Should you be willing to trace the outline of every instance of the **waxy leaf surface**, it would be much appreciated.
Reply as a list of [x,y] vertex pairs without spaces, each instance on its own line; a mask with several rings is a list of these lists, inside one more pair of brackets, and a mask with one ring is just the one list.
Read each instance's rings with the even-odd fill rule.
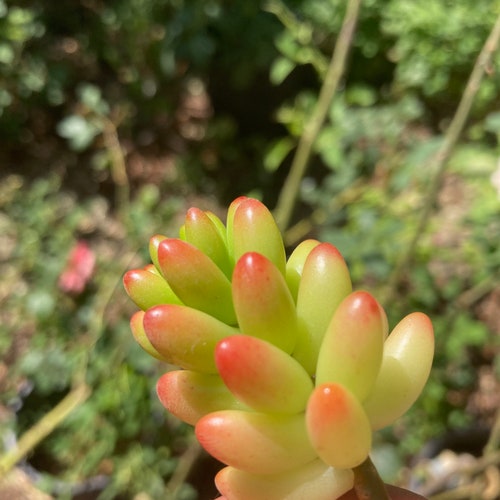
[[136,341],[147,353],[156,358],[163,361],[166,361],[165,357],[162,356],[153,346],[148,338],[144,329],[143,321],[145,312],[141,310],[136,312],[131,318],[130,323],[131,330],[134,337]]
[[279,415],[233,410],[226,410],[208,414],[197,422],[195,432],[198,440],[207,452],[223,463],[254,474],[276,474],[305,464],[313,460],[316,456],[307,436],[303,414],[295,415]]
[[307,427],[311,442],[321,459],[330,466],[342,469],[351,469],[361,464],[368,456],[371,446],[371,430],[370,423],[361,405],[355,396],[340,384],[327,383],[316,387],[309,400],[306,415]]
[[158,259],[161,272],[166,279],[177,296],[181,299],[184,304],[207,313],[228,324],[235,324],[236,319],[232,303],[231,284],[229,280],[211,259],[193,245],[182,240],[169,238],[160,242],[158,249]]
[[313,389],[312,380],[299,363],[279,348],[258,338],[246,335],[235,335],[222,340],[216,347],[215,356],[218,372],[231,392],[240,400],[257,411],[273,413],[298,413],[304,410],[309,396]]
[[292,252],[286,263],[286,279],[288,286],[295,301],[297,300],[298,290],[303,270],[304,264],[311,250],[320,244],[319,240],[309,239],[308,240],[302,241]]
[[398,323],[385,342],[382,365],[374,386],[369,396],[363,404],[374,429],[379,429],[391,424],[408,410],[420,394],[428,378],[431,369],[434,352],[434,335],[431,321],[425,314],[417,312],[408,315]]
[[347,266],[340,252],[332,245],[328,243],[321,243],[311,250],[303,266],[297,297],[297,314],[299,321],[304,327],[303,333],[298,340],[294,355],[310,374],[314,374],[319,351],[328,326],[336,309],[341,302],[352,290],[351,280]]
[[162,305],[150,309],[145,313],[143,323],[146,335],[153,346],[168,362],[186,369],[190,369],[206,373],[215,373],[216,369],[214,357],[216,343],[228,336],[237,333],[235,329],[209,315],[186,306],[174,305]]
[[158,256],[158,249],[160,242],[166,239],[167,239],[167,237],[163,235],[157,234],[150,238],[149,243],[149,253],[154,266],[158,269],[161,267],[159,267]]
[[139,269],[128,271],[124,276],[123,281],[126,291],[129,296],[139,308],[145,310],[156,305],[172,303],[175,304],[182,304],[180,300],[175,294],[164,278],[152,270],[153,266],[147,266],[143,269]]
[[165,408],[178,418],[191,425],[195,425],[200,418],[212,412],[225,409],[245,409],[245,406],[235,399],[218,375],[201,373],[189,370],[178,370],[165,373],[157,382],[157,392],[159,399]]
[[352,293],[343,300],[336,310],[329,325],[320,349],[317,366],[316,379],[317,385],[327,382],[334,382],[344,385],[362,401],[367,397],[374,383],[381,365],[384,340],[386,335],[387,321],[382,308],[374,298],[366,292],[361,291]]
[[231,278],[232,270],[225,240],[221,235],[218,227],[216,226],[211,217],[201,210],[196,208],[191,208],[187,211],[184,229],[185,240],[195,246],[205,254],[222,270],[226,277]]
[[277,346],[289,354],[295,346],[297,336],[297,323],[294,302],[283,276],[272,262],[264,256],[255,252],[250,252],[242,256],[237,262],[233,275],[233,300],[239,326],[242,333],[260,338]]
[[282,236],[270,211],[260,201],[250,198],[240,197],[231,204],[228,213],[227,233],[228,237],[228,247],[235,263],[244,254],[248,252],[257,252],[265,256],[273,263],[283,275],[285,274],[286,256]]
[[320,460],[314,460],[305,465],[280,474],[270,475],[260,475],[252,474],[230,467],[226,467],[219,472],[215,479],[218,490],[228,499],[253,500],[331,500],[340,496],[353,487],[353,474],[351,470],[341,470],[330,467]]

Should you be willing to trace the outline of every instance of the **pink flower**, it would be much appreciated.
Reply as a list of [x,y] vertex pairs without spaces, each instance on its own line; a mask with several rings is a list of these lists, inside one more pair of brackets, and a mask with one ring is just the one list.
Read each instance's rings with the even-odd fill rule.
[[86,242],[79,240],[73,247],[70,252],[67,264],[59,277],[58,284],[59,288],[66,293],[73,295],[77,295],[81,294],[92,277],[95,267],[95,255]]

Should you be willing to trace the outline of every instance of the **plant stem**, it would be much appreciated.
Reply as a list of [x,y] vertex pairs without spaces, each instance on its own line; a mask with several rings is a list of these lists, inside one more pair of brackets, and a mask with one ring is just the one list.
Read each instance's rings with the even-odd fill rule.
[[283,236],[284,240],[286,246],[290,247],[295,245],[303,239],[312,230],[316,227],[326,222],[328,213],[337,212],[347,205],[351,204],[361,197],[368,187],[362,183],[360,179],[358,179],[329,201],[327,207],[321,207],[316,209],[306,218],[302,219],[292,226],[287,229]]
[[[427,485],[422,494],[432,500],[459,500],[465,498],[474,498],[473,493],[477,493],[485,490],[484,478],[488,470],[492,470],[497,471],[500,464],[500,452],[497,450],[488,453],[484,452],[482,457],[478,458],[472,465],[461,466],[457,465],[441,477]],[[460,485],[442,492],[441,493],[431,494],[432,491],[437,491],[445,489],[450,481],[460,477]],[[498,485],[493,481],[494,486],[498,489]]]
[[353,469],[354,475],[354,489],[357,496],[358,500],[390,500],[386,488],[369,456],[365,461],[357,467]]
[[166,486],[166,489],[175,499],[181,487],[185,482],[193,466],[200,456],[203,450],[197,440],[193,439],[188,446],[180,458],[177,466]]
[[347,57],[353,36],[360,8],[361,0],[349,0],[341,29],[338,38],[316,105],[312,114],[304,126],[291,167],[280,194],[275,211],[275,217],[279,227],[283,231],[288,227],[299,190],[301,181],[306,171],[314,144],[328,113],[331,102],[338,88],[340,80],[344,72]]
[[477,58],[458,107],[446,132],[441,146],[431,160],[430,165],[435,171],[434,175],[430,182],[430,186],[423,202],[423,207],[414,233],[406,250],[397,264],[388,284],[384,302],[390,303],[394,300],[401,282],[406,271],[410,267],[415,255],[420,237],[425,232],[441,186],[442,179],[452,153],[463,130],[474,100],[480,87],[483,76],[489,70],[494,52],[497,50],[500,38],[500,15],[499,15],[480,53]]
[[71,390],[51,411],[46,414],[32,427],[22,435],[17,444],[17,447],[0,457],[0,478],[7,474],[10,470],[13,467],[46,437],[75,409],[89,397],[91,391],[87,385],[82,384]]
[[110,169],[112,179],[115,185],[116,193],[115,199],[118,213],[124,222],[128,212],[130,197],[130,187],[126,168],[124,152],[120,142],[116,125],[113,120],[103,115],[101,118],[104,124],[103,137],[104,144],[110,156]]
[[491,431],[490,436],[487,443],[484,448],[483,453],[485,455],[491,454],[498,451],[500,448],[500,409],[498,409],[495,418],[494,424]]

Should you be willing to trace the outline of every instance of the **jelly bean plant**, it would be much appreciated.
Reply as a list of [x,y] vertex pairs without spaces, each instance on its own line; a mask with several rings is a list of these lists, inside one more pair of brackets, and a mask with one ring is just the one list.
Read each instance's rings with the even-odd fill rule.
[[131,317],[131,329],[136,340],[149,354],[174,366],[157,381],[157,393],[162,404],[176,417],[194,426],[196,436],[203,449],[227,466],[216,475],[215,482],[223,500],[332,500],[351,490],[352,498],[390,498],[369,457],[373,432],[390,424],[407,411],[419,395],[429,375],[434,351],[433,328],[427,315],[416,311],[403,318],[390,332],[384,309],[368,291],[353,291],[349,272],[343,257],[333,245],[309,239],[297,245],[287,260],[282,236],[270,211],[257,199],[239,197],[229,206],[226,225],[212,212],[189,208],[178,239],[157,235],[150,238],[151,265],[125,273],[124,288],[140,310]]

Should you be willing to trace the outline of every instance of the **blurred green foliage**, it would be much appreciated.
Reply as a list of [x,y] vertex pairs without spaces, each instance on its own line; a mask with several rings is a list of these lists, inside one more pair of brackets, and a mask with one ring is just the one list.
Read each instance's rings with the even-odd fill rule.
[[[148,206],[142,194],[131,208],[139,215],[124,227],[109,222],[108,204],[100,197],[80,205],[74,196],[59,191],[61,181],[54,176],[29,183],[18,176],[11,176],[3,183],[0,195],[5,216],[2,220],[4,248],[11,248],[0,266],[14,292],[6,296],[0,329],[1,358],[10,364],[10,381],[3,386],[1,403],[18,410],[15,428],[18,435],[27,430],[59,401],[78,377],[84,377],[93,389],[91,397],[43,442],[32,462],[45,474],[44,487],[58,492],[58,498],[72,498],[72,491],[89,478],[112,472],[111,480],[105,482],[101,498],[116,498],[125,491],[131,494],[145,492],[158,499],[164,491],[164,481],[175,469],[176,459],[169,449],[186,434],[184,427],[166,421],[166,415],[153,395],[155,378],[162,371],[131,339],[124,309],[126,303],[119,279],[131,258],[137,258],[135,250],[160,226],[166,227],[170,211],[176,209],[174,198],[169,206]],[[65,266],[68,253],[78,236],[87,239],[97,256],[97,274],[84,294],[72,298],[58,287],[58,279]],[[127,230],[132,239],[122,247],[121,235]],[[195,498],[187,485],[182,498]],[[8,343],[13,333],[18,337],[13,343]]]
[[[120,276],[133,263],[147,263],[146,241],[157,232],[174,234],[187,204],[225,202],[243,193],[258,196],[273,207],[305,120],[313,108],[342,21],[345,2],[338,0],[243,2],[164,0],[74,1],[0,0],[0,133],[2,137],[0,192],[0,258],[1,284],[0,357],[8,367],[8,377],[1,379],[0,404],[12,410],[13,417],[5,424],[20,436],[67,393],[76,377],[85,376],[93,395],[38,447],[31,461],[43,474],[46,489],[71,497],[71,488],[93,477],[106,477],[100,498],[131,498],[140,492],[161,499],[189,438],[189,431],[168,418],[154,397],[154,382],[163,369],[140,351],[130,337],[127,321],[131,309],[121,289]],[[427,166],[458,103],[475,60],[500,9],[499,1],[478,0],[472,9],[468,0],[365,0],[343,87],[333,102],[301,190],[289,243],[310,236],[335,243],[347,258],[356,286],[381,291],[414,232],[432,172]],[[412,412],[381,437],[403,457],[418,450],[424,441],[451,427],[465,426],[478,417],[467,407],[467,396],[478,388],[478,366],[493,366],[498,377],[498,332],[478,314],[478,306],[496,286],[500,267],[500,190],[493,180],[500,152],[500,93],[500,80],[493,71],[484,81],[460,146],[455,150],[429,231],[421,236],[414,265],[407,272],[397,303],[388,308],[391,324],[409,310],[422,309],[434,319],[438,350],[432,379]],[[57,281],[75,239],[85,238],[97,255],[97,273],[84,294],[72,298],[58,288]],[[114,198],[116,157],[127,163],[131,196],[125,208]],[[184,485],[177,498],[197,498],[192,486]],[[120,139],[119,147],[110,145],[109,133]],[[497,52],[494,67],[500,67],[500,56]]]

